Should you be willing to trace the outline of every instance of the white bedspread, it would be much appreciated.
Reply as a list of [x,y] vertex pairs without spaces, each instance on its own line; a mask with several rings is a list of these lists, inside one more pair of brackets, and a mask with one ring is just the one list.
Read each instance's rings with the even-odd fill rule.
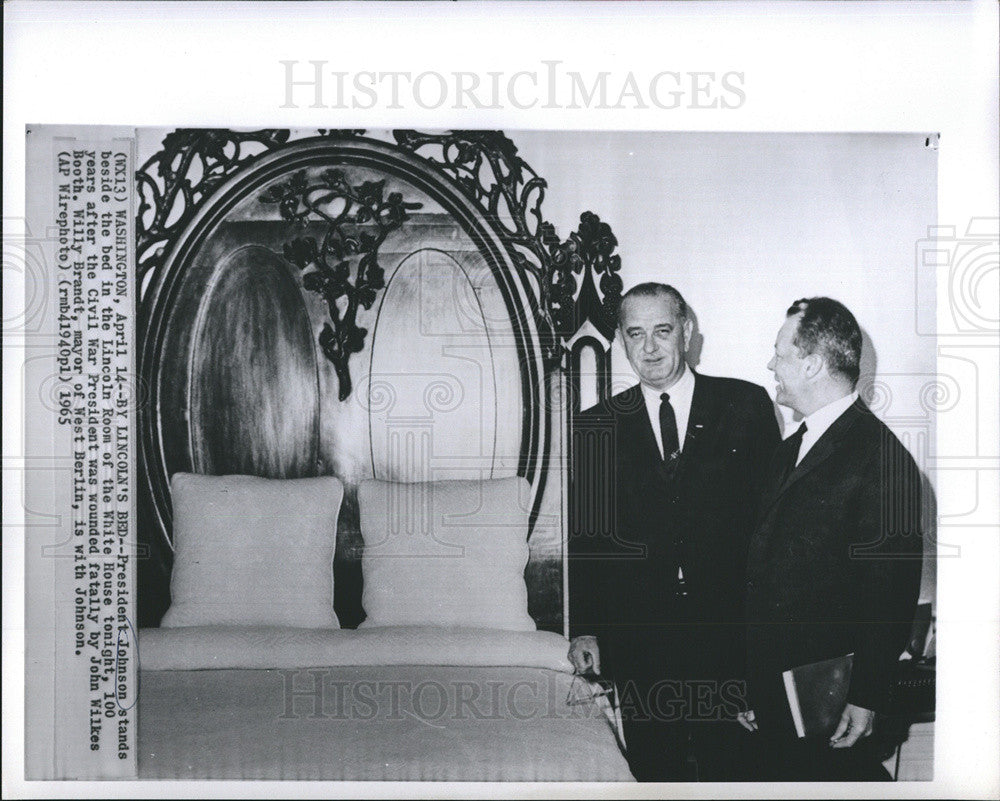
[[604,712],[593,703],[570,707],[565,701],[573,678],[566,657],[567,640],[552,633],[423,628],[340,630],[208,627],[140,631],[139,772],[141,778],[524,781],[628,781],[632,780]]
[[237,668],[258,669],[356,665],[436,665],[537,667],[572,673],[567,657],[568,643],[562,636],[551,632],[490,630],[450,627],[384,627],[364,629],[307,629],[271,627],[209,626],[198,627],[143,629],[140,633],[140,667],[145,670],[180,670]]

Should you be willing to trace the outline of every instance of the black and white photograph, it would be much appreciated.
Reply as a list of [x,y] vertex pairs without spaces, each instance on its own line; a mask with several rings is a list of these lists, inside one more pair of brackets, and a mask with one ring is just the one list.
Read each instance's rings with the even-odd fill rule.
[[[933,213],[936,136],[799,136],[333,131],[315,134],[173,131],[138,174],[139,377],[149,396],[140,414],[139,543],[150,559],[138,561],[140,684],[137,762],[140,777],[524,780],[870,780],[931,777],[934,706],[933,559],[920,582],[934,490],[917,466],[934,430],[933,338],[921,337],[908,296],[927,293],[902,257]],[[165,225],[183,180],[194,202],[206,196],[191,170],[218,191]],[[671,225],[655,231],[628,216],[623,199]],[[578,225],[562,234],[545,216],[555,200],[561,224],[579,206]],[[529,148],[547,168],[540,177],[521,156]],[[775,402],[797,418],[780,426]]]
[[[932,485],[922,470],[945,387],[933,376],[933,337],[921,333],[910,297],[931,297],[932,275],[911,272],[905,251],[933,218],[937,135],[776,135],[179,129],[138,132],[135,183],[136,409],[136,614],[115,647],[137,661],[135,760],[139,778],[530,781],[858,781],[933,778],[935,568]],[[96,152],[72,146],[68,172],[102,172]]]
[[[988,209],[957,218],[945,126],[718,127],[569,124],[553,110],[540,126],[509,109],[731,109],[752,104],[756,85],[741,67],[597,71],[553,57],[524,68],[372,72],[291,49],[269,64],[274,125],[217,110],[197,123],[170,113],[92,121],[37,117],[21,124],[25,182],[19,244],[21,441],[23,749],[19,795],[113,779],[141,794],[213,786],[251,794],[282,787],[397,795],[492,789],[504,795],[570,791],[589,782],[601,793],[635,793],[805,796],[849,789],[866,797],[979,795],[992,778],[978,775],[964,794],[953,778],[963,739],[996,736],[994,685],[960,734],[950,693],[996,652],[996,587],[962,582],[992,564],[996,486],[998,218]],[[411,125],[368,110],[410,105],[425,113]],[[983,618],[963,611],[978,592]]]

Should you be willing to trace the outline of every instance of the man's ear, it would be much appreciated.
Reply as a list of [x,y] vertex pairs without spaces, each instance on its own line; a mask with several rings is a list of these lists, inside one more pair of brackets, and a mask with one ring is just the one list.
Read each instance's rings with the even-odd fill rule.
[[685,319],[683,326],[683,334],[684,350],[687,351],[689,347],[693,333],[693,321],[690,319]]
[[825,362],[821,354],[817,353],[808,354],[804,359],[804,372],[807,379],[812,379],[819,375],[823,370],[825,366]]

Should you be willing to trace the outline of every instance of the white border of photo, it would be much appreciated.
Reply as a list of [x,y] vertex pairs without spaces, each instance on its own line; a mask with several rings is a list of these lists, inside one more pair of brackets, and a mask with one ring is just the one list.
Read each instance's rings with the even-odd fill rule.
[[[24,130],[31,123],[149,126],[571,129],[728,131],[941,132],[938,223],[964,235],[971,221],[997,219],[997,4],[989,0],[924,2],[586,3],[53,3],[14,0],[4,6],[4,330],[3,793],[6,797],[163,796],[342,797],[348,796],[485,797],[601,795],[602,789],[577,785],[427,785],[216,782],[27,783],[23,779],[24,596],[23,495],[22,371],[26,336],[16,328],[24,309],[23,275],[16,270],[16,224],[25,217]],[[940,659],[934,781],[867,787],[852,785],[671,786],[670,795],[711,798],[727,792],[744,797],[997,797],[998,788],[1000,541],[997,532],[998,417],[983,415],[974,452],[941,465],[964,479],[947,482],[948,507],[962,518],[948,530],[962,557],[939,563],[938,648]],[[324,95],[320,109],[305,101],[286,107],[284,61],[322,61],[329,74],[371,72],[438,73],[450,88],[454,73],[503,73],[499,103],[436,99],[435,94],[381,92],[368,109],[369,93],[355,91],[346,102]],[[740,74],[740,94],[727,92],[728,105],[689,89],[678,107],[648,102],[650,78],[662,72]],[[607,70],[616,88],[604,109],[537,92],[548,63],[592,77]],[[978,361],[998,344],[989,326],[947,337],[950,353],[966,351]],[[954,328],[949,286],[938,284],[938,337]],[[662,796],[663,786],[613,786],[602,791],[615,796]],[[996,405],[997,375],[979,373],[983,403]],[[620,94],[631,71],[647,107]],[[940,426],[937,442],[949,443],[961,434]],[[516,73],[518,92],[505,91]]]

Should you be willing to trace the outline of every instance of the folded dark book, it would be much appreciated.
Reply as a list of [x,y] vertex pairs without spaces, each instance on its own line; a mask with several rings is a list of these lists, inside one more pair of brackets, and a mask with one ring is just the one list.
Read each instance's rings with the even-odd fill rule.
[[783,672],[784,684],[794,724],[798,737],[817,736],[828,737],[834,732],[845,706],[850,684],[853,660],[853,653],[843,656],[790,669]]

